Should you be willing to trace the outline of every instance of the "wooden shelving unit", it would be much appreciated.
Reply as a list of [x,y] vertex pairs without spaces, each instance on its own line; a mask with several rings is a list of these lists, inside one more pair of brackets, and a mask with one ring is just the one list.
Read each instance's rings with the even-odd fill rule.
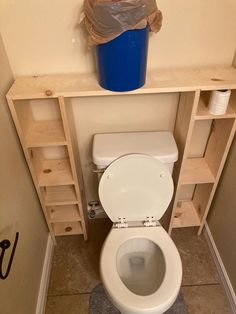
[[77,148],[73,143],[73,125],[70,120],[69,106],[65,106],[65,99],[62,97],[51,99],[42,99],[42,104],[49,112],[53,109],[52,119],[44,120],[38,120],[34,115],[34,105],[35,97],[29,100],[25,100],[23,96],[20,101],[8,96],[8,101],[10,109],[23,149],[41,204],[50,232],[54,241],[56,236],[81,234],[87,240],[87,232],[86,221],[87,215],[85,202],[83,194],[83,184]]
[[[199,226],[198,234],[200,234],[203,227],[223,169],[231,143],[235,134],[236,126],[236,89],[232,88],[232,95],[228,107],[227,112],[223,115],[216,116],[209,113],[207,107],[211,90],[199,90],[188,93],[181,93],[179,108],[177,116],[174,134],[180,154],[174,173],[176,185],[171,222],[170,220],[169,234],[175,228],[194,226]],[[189,157],[191,148],[191,140],[199,120],[208,120],[211,126],[203,156]],[[195,185],[190,199],[183,200],[181,197],[181,189],[189,185]],[[229,89],[229,85],[224,88]]]
[[[174,93],[180,93],[180,98],[174,133],[179,152],[179,159],[175,166],[174,172],[175,192],[169,232],[174,228],[194,226],[199,226],[199,233],[201,233],[231,144],[235,133],[236,125],[236,69],[232,67],[205,67],[205,68],[154,70],[147,73],[147,81],[144,87],[127,93],[111,92],[103,89],[98,85],[96,75],[92,74],[78,74],[27,76],[18,77],[7,94],[7,98],[13,119],[37,190],[49,229],[53,237],[61,235],[82,234],[87,238],[86,225],[86,204],[83,191],[83,181],[77,144],[73,123],[71,106],[67,99],[77,97],[90,97],[143,94]],[[219,116],[209,114],[207,107],[211,91],[219,89],[231,89],[232,93],[226,114]],[[190,151],[191,142],[196,126],[204,120],[212,125],[208,136],[204,154],[200,156],[191,156]],[[49,118],[37,119],[34,108],[34,101],[42,102],[42,106],[53,109],[53,115]],[[194,185],[193,193],[190,198],[182,199],[180,194],[181,188]],[[45,149],[54,149],[59,148],[65,151],[62,155],[54,157],[45,153]]]

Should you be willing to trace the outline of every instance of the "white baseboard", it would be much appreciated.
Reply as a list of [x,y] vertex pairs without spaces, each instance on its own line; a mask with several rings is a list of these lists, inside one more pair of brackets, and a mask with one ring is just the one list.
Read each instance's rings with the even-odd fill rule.
[[233,313],[236,313],[236,295],[226,270],[214,240],[209,227],[207,223],[205,223],[204,234],[215,262],[218,272],[224,288],[227,296],[229,300]]
[[49,233],[46,250],[43,267],[41,278],[39,291],[36,309],[36,314],[44,314],[45,312],[46,303],[47,299],[47,292],[49,283],[51,268],[52,264],[53,250],[54,246],[50,235]]

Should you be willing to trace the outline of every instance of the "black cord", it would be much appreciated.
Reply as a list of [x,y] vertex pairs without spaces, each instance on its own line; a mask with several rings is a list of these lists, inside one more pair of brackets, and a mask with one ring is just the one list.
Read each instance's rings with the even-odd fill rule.
[[10,271],[14,256],[18,240],[19,236],[19,232],[17,232],[16,235],[12,251],[9,262],[7,269],[5,274],[3,274],[3,269],[2,271],[4,255],[7,248],[8,249],[10,246],[10,241],[8,240],[3,240],[1,243],[0,241],[0,246],[2,249],[2,251],[0,257],[0,279],[4,280],[5,279],[8,277]]

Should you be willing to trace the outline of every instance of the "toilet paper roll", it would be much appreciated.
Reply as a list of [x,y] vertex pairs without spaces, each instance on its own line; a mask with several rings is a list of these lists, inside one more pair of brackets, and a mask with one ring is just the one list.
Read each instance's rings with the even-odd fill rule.
[[211,95],[208,107],[209,112],[214,115],[221,115],[225,113],[226,112],[230,97],[231,93],[231,90],[218,90],[212,92]]

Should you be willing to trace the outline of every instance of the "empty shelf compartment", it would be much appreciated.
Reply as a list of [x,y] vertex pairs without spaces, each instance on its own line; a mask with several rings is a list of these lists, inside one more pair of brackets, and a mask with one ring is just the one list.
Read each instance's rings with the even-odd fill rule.
[[26,139],[25,139],[27,148],[28,147],[36,147],[58,145],[64,145],[67,143],[65,137],[62,121],[60,120],[53,120],[51,121],[35,121],[31,122],[31,124],[26,135]]
[[76,195],[75,188],[73,185],[63,185],[59,186],[50,186],[44,187],[42,188],[42,192],[44,196],[45,205],[59,205],[74,204],[78,203],[78,200]]
[[187,159],[185,164],[181,180],[181,184],[191,184],[210,183],[214,183],[215,179],[215,178],[210,169],[204,158],[191,158]]
[[71,222],[80,221],[81,219],[80,215],[79,214],[79,210],[78,205],[65,205],[61,206],[48,206],[47,208],[49,217],[49,221],[52,223],[59,222]]
[[194,206],[192,201],[179,201],[177,204],[177,209],[176,207],[173,221],[173,228],[189,227],[194,226],[200,226],[201,224],[199,216]]
[[52,227],[55,235],[56,236],[70,235],[83,234],[82,227],[80,222],[59,222],[57,223],[52,223]]

